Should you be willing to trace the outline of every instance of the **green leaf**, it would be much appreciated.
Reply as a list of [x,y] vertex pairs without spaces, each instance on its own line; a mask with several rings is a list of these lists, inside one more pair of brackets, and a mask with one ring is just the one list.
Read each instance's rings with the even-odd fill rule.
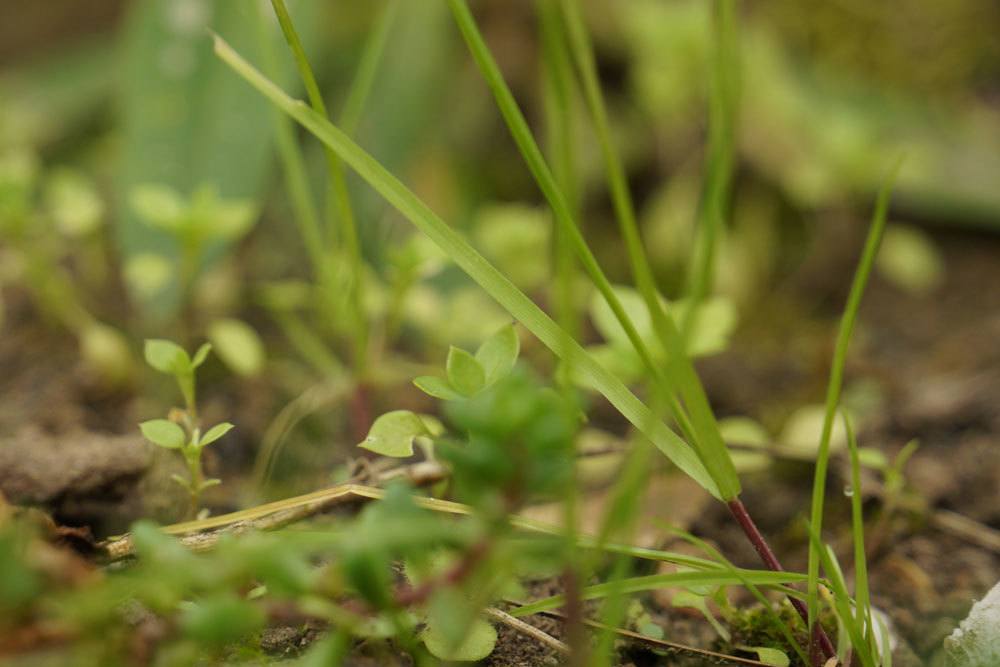
[[204,362],[212,349],[212,345],[209,343],[203,343],[198,349],[192,359],[192,368],[199,368]]
[[213,597],[198,601],[185,611],[181,619],[181,627],[188,637],[204,644],[219,646],[240,640],[261,628],[266,620],[264,612],[261,608],[230,593],[221,593]]
[[146,339],[144,351],[146,362],[158,371],[175,376],[190,374],[193,369],[191,360],[185,350],[178,345],[170,341],[162,339]]
[[413,440],[419,436],[430,436],[431,434],[423,420],[416,414],[410,411],[402,410],[388,412],[376,419],[364,441],[357,445],[385,456],[403,458],[413,456]]
[[439,623],[433,622],[433,615],[428,621],[427,625],[421,636],[429,652],[441,660],[452,661],[472,662],[481,660],[490,655],[494,649],[498,638],[496,630],[490,623],[481,618],[474,619],[457,647]]
[[370,185],[416,227],[436,244],[490,296],[520,322],[547,347],[559,356],[601,393],[627,419],[682,470],[719,499],[735,497],[739,491],[738,479],[719,476],[724,483],[722,491],[691,446],[672,431],[618,379],[590,357],[576,341],[439,217],[410,190],[340,130],[301,102],[292,99],[235,52],[225,41],[217,37],[215,42],[217,54],[236,72],[279,108],[297,121],[333,150]]
[[903,289],[918,294],[929,292],[942,283],[945,271],[944,261],[932,238],[925,232],[915,227],[900,225],[891,225],[885,231],[883,242],[876,259],[876,265],[881,274]]
[[140,428],[145,438],[157,445],[165,448],[174,449],[182,448],[186,441],[186,436],[184,430],[176,423],[163,419],[155,419],[140,423]]
[[230,318],[213,321],[208,330],[208,337],[212,342],[215,350],[224,363],[237,374],[247,377],[258,374],[264,366],[265,356],[264,346],[257,332],[245,322]]
[[465,350],[451,346],[446,362],[446,370],[449,383],[459,393],[464,396],[471,396],[484,388],[486,380],[484,368],[475,357]]
[[485,374],[485,385],[490,386],[510,372],[518,358],[520,342],[513,324],[504,327],[483,343],[476,352],[475,357]]
[[204,447],[219,439],[231,430],[234,426],[232,423],[224,422],[214,426],[205,433],[200,439],[199,446]]
[[790,661],[789,656],[779,649],[759,646],[754,646],[738,645],[735,647],[748,652],[756,653],[759,661],[774,667],[789,667]]
[[456,391],[445,379],[434,376],[420,376],[413,380],[413,384],[422,391],[430,396],[444,400],[459,400],[465,398]]
[[172,188],[166,185],[151,183],[143,183],[133,187],[129,197],[132,210],[142,218],[146,223],[159,228],[172,231],[177,229],[186,210],[186,204],[178,193]]
[[[596,291],[592,298],[589,311],[595,327],[606,341],[616,346],[626,348],[632,348],[632,343],[604,297]],[[651,318],[644,302],[637,290],[626,286],[614,285],[613,290],[628,318],[633,324],[640,337],[647,343],[654,339]]]

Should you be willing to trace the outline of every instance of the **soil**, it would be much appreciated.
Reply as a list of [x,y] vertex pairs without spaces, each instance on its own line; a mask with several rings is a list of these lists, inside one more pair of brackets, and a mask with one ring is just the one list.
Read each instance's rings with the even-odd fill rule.
[[[1000,506],[995,501],[1000,472],[1000,288],[1000,238],[962,232],[938,232],[934,235],[946,261],[946,283],[929,295],[907,294],[876,276],[864,302],[847,372],[848,389],[862,379],[874,384],[878,408],[860,427],[862,445],[882,450],[890,459],[913,437],[921,444],[905,471],[916,503],[878,524],[869,566],[874,603],[890,617],[899,643],[895,665],[942,665],[942,641],[1000,577],[1000,553],[938,527],[928,518],[935,509],[956,512],[980,523],[983,531],[1000,529]],[[4,401],[0,401],[0,490],[12,501],[41,505],[63,523],[94,526],[98,534],[119,529],[140,514],[156,514],[174,500],[157,500],[154,479],[168,477],[158,455],[134,436],[135,408],[130,396],[96,394],[72,368],[76,352],[73,340],[34,321],[29,308],[9,314],[0,359]],[[838,316],[859,243],[857,232],[839,237],[833,258],[819,242],[816,255],[772,289],[743,323],[730,350],[699,365],[719,415],[750,415],[773,427],[797,406],[822,401]],[[808,507],[812,470],[807,464],[786,461],[744,478],[744,501],[788,568],[805,568],[803,509]],[[737,564],[759,567],[756,557],[720,505],[709,503],[684,520],[690,530],[715,544]],[[671,607],[665,598],[650,595],[644,607],[669,640],[711,649],[714,633],[696,613]],[[553,652],[509,628],[499,627],[499,648],[486,663],[495,667],[555,664]],[[849,575],[850,534],[842,468],[832,466],[825,538],[834,544]],[[621,654],[621,665],[704,665],[690,656],[658,655],[632,645]],[[278,628],[265,638],[268,652],[278,657],[295,653],[316,634]],[[260,401],[245,409],[229,399],[207,396],[236,410],[233,421],[262,426]],[[878,517],[880,500],[866,494],[867,517]],[[560,636],[558,620],[537,620],[546,632]],[[369,659],[362,650],[353,664],[374,664]],[[252,428],[242,436],[250,441],[259,436]],[[73,452],[68,465],[52,464]]]

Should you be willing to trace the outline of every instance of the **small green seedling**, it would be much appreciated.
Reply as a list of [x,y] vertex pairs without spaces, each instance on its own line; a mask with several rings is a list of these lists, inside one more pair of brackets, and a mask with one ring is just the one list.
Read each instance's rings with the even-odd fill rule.
[[414,384],[430,396],[444,400],[451,401],[469,398],[491,386],[510,372],[519,354],[519,340],[513,325],[509,323],[484,342],[473,355],[463,349],[451,346],[445,365],[446,377],[422,376],[415,379]]
[[175,378],[185,402],[184,410],[171,410],[169,419],[154,419],[140,423],[141,431],[148,440],[161,447],[178,450],[185,460],[189,474],[188,479],[174,474],[173,479],[190,493],[189,517],[195,516],[200,505],[201,493],[207,488],[221,483],[220,479],[205,479],[201,460],[203,448],[219,439],[235,426],[227,422],[220,423],[202,433],[197,412],[195,374],[196,370],[206,359],[211,349],[210,343],[203,344],[192,357],[182,348],[171,341],[159,339],[149,339],[145,345],[145,358],[148,364],[159,371]]
[[[130,194],[130,205],[150,226],[165,231],[173,237],[180,250],[180,271],[182,293],[188,294],[198,274],[206,250],[210,244],[220,242],[234,242],[248,232],[256,217],[256,208],[251,201],[239,199],[223,199],[213,185],[205,185],[196,190],[187,202],[179,193],[164,185],[144,184],[135,187]],[[130,260],[125,272],[131,286],[145,296],[152,296],[164,289],[172,274],[168,262],[159,254],[141,253]]]

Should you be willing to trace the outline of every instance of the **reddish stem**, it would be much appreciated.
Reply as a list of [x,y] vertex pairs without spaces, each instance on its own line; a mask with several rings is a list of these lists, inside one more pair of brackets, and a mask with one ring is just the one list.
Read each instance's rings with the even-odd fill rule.
[[[727,504],[730,511],[768,569],[779,572],[784,571],[782,566],[740,499],[736,498]],[[821,626],[818,620],[812,630],[810,653],[815,665],[821,665],[836,653],[831,641]],[[809,622],[807,606],[798,598],[788,597],[790,601],[808,627]]]

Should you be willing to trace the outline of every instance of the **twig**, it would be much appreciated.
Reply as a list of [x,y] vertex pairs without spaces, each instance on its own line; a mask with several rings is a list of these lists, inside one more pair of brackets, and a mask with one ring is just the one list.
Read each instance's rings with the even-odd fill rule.
[[521,633],[539,641],[562,655],[568,656],[571,652],[569,646],[560,640],[555,638],[540,629],[525,622],[515,617],[500,609],[493,607],[488,607],[484,610],[484,614],[495,620],[504,624]]

